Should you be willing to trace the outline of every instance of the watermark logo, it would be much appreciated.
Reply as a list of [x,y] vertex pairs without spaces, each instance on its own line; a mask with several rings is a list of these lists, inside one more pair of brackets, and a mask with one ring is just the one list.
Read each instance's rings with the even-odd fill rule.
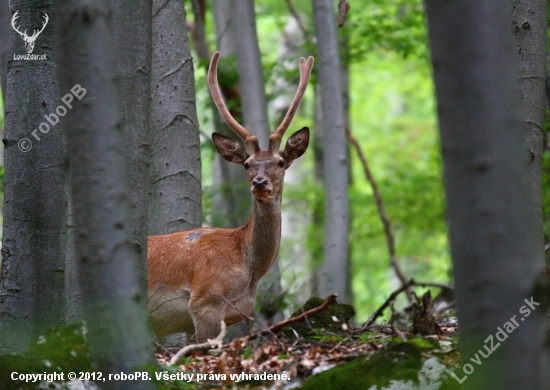
[[[44,115],[45,121],[40,123],[38,129],[34,129],[31,133],[32,137],[37,141],[42,140],[38,132],[45,134],[49,132],[60,120],[60,118],[65,116],[69,110],[73,108],[71,104],[75,96],[79,101],[87,94],[87,90],[77,83],[70,89],[70,93],[65,94],[61,99],[64,104],[60,104],[55,111],[48,115]],[[30,138],[23,138],[18,141],[18,147],[20,151],[24,153],[29,152],[32,148],[32,142]]]
[[27,52],[27,55],[14,55],[14,60],[21,60],[42,59],[46,59],[45,55],[32,55],[35,46],[36,40],[38,37],[44,30],[48,23],[49,19],[48,15],[44,12],[44,18],[41,29],[34,29],[32,35],[28,36],[26,28],[22,33],[16,23],[17,19],[19,18],[18,11],[12,16],[11,25],[14,30],[21,36],[25,44],[25,48]]
[[[481,358],[486,359],[506,340],[513,331],[522,324],[516,320],[517,315],[514,315],[506,322],[501,327],[499,326],[494,336],[490,334],[484,341],[484,346],[485,351],[481,348],[479,349],[474,358],[470,358],[471,362],[479,366],[484,362]],[[519,319],[523,322],[540,304],[531,297],[528,299],[524,299],[525,305],[520,307],[519,312],[523,316]],[[462,371],[466,374],[461,379],[454,373],[450,374],[461,384],[474,372],[475,366],[469,363],[463,364]],[[495,342],[495,337],[498,342]]]

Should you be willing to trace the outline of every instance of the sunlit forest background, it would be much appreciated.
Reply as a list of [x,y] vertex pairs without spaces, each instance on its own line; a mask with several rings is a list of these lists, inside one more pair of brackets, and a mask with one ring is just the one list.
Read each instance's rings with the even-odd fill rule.
[[[451,282],[451,267],[444,210],[445,206],[433,87],[426,43],[426,33],[422,1],[376,1],[353,9],[340,33],[349,41],[349,52],[341,57],[350,68],[350,129],[360,142],[379,186],[395,234],[397,256],[406,276],[421,281]],[[354,151],[351,151],[351,173],[349,194],[351,219],[350,240],[352,272],[351,277],[358,322],[363,321],[384,301],[391,290],[400,285],[390,265],[383,227],[377,213],[372,191]],[[307,288],[312,266],[322,261],[322,253],[316,252],[318,242],[323,240],[322,226],[309,223],[312,209],[323,200],[323,187],[313,176],[314,154],[310,149],[297,164],[300,168],[287,173],[282,211],[288,216],[283,223],[283,240],[281,244],[281,264],[283,288],[288,290],[287,298],[294,302],[305,301],[311,293]],[[301,35],[295,19],[289,13],[287,2],[271,0],[256,3],[257,28],[268,96],[271,100],[270,120],[275,127],[278,120],[273,109],[279,78],[294,74],[285,75],[285,63],[279,59],[289,32]],[[215,152],[208,138],[202,136],[204,219],[209,223],[213,159]],[[212,120],[204,71],[196,69],[198,113],[204,135],[212,133]],[[314,127],[314,95],[311,86],[291,129],[308,126],[314,131],[322,131]],[[302,2],[294,2],[302,22],[312,36],[310,4]],[[304,39],[294,60],[301,55],[315,55],[314,42]],[[206,14],[207,39],[211,43],[216,39],[210,14]],[[296,216],[294,224],[286,223],[291,216]],[[189,6],[188,15],[193,14]]]

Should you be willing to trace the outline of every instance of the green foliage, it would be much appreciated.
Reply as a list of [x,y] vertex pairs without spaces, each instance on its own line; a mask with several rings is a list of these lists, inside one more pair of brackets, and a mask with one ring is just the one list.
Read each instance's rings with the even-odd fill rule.
[[426,28],[425,15],[423,11],[423,2],[419,0],[371,0],[360,6],[352,5],[344,32],[350,35],[351,61],[360,61],[367,55],[377,49],[381,49],[397,53],[405,57],[412,55],[426,57]]
[[[442,165],[439,150],[439,143],[435,120],[433,89],[428,64],[423,59],[405,58],[395,53],[377,51],[365,57],[364,61],[352,67],[351,85],[352,103],[351,112],[353,133],[360,141],[384,201],[386,211],[395,235],[397,257],[407,277],[413,277],[419,280],[433,280],[448,281],[450,272],[450,262],[447,245],[442,177]],[[350,198],[352,221],[351,235],[355,302],[359,319],[364,320],[379,306],[395,286],[390,283],[394,273],[389,267],[389,258],[383,227],[377,213],[371,187],[366,180],[362,167],[352,151],[353,184],[350,189]]]

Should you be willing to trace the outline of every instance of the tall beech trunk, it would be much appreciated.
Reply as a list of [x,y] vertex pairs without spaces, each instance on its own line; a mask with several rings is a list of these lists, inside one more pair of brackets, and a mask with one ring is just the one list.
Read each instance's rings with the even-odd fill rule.
[[196,110],[193,62],[188,44],[185,9],[182,2],[172,1],[154,0],[153,4],[152,63],[152,119],[150,184],[149,217],[149,235],[165,234],[200,227],[202,222],[201,197],[201,170],[199,128]]
[[[546,338],[547,318],[544,259],[537,247],[538,236],[534,217],[532,184],[526,160],[526,147],[520,127],[520,107],[517,78],[517,58],[514,49],[514,39],[510,29],[511,9],[498,0],[454,0],[445,2],[428,0],[427,5],[430,43],[437,98],[444,167],[448,217],[450,222],[450,239],[457,295],[457,309],[460,325],[460,345],[463,362],[468,364],[488,348],[490,356],[481,359],[482,365],[474,364],[456,372],[456,376],[468,389],[550,389]],[[497,334],[503,328],[507,329],[503,336]],[[512,324],[511,317],[517,321],[517,327]]]
[[[267,101],[265,91],[265,84],[257,34],[254,4],[254,0],[239,0],[232,3],[233,33],[240,39],[235,48],[237,59],[237,66],[239,73],[239,86],[241,97],[244,126],[256,136],[262,148],[267,148],[270,134],[270,130],[267,109]],[[259,299],[263,301],[261,306],[277,306],[277,302],[281,289],[279,257],[277,257],[271,268],[259,283],[258,294]],[[270,307],[264,312],[277,313],[278,308]]]
[[[18,12],[16,23],[20,31],[40,29],[48,14],[49,20],[41,34],[36,39],[32,54],[40,56],[46,54],[47,59],[26,61],[10,59],[7,71],[7,89],[5,105],[5,135],[3,141],[5,149],[4,201],[4,223],[2,245],[2,266],[0,280],[0,353],[11,352],[23,352],[32,340],[49,328],[62,326],[64,322],[64,253],[66,234],[66,217],[67,199],[65,189],[66,169],[66,144],[62,121],[55,119],[56,108],[61,104],[59,98],[70,90],[59,87],[57,76],[56,26],[53,11],[53,1],[14,1],[10,2],[12,13]],[[12,28],[9,51],[13,55],[27,55],[23,38]]]
[[548,0],[512,0],[513,11],[512,16],[512,26],[516,41],[516,50],[518,58],[519,71],[518,78],[522,97],[521,112],[522,129],[528,149],[528,165],[534,195],[533,204],[535,209],[536,235],[536,249],[544,254],[544,238],[542,196],[542,158],[544,138],[543,127],[546,105],[545,87],[546,73],[546,44],[548,31],[547,14]]
[[345,300],[349,291],[348,282],[348,242],[349,220],[348,183],[349,173],[348,169],[347,142],[345,130],[345,120],[340,65],[334,8],[334,2],[330,0],[312,0],[314,23],[318,53],[318,68],[320,95],[323,114],[323,140],[325,183],[326,193],[324,259],[321,272],[320,289],[321,295],[326,296],[333,293],[337,293],[341,299]]
[[151,0],[112,0],[113,17],[113,27],[120,85],[121,99],[122,126],[126,154],[128,181],[130,185],[129,200],[133,243],[140,255],[137,266],[145,293],[147,288],[147,277],[148,195],[150,154],[149,141],[149,135],[151,123],[151,50],[152,6]]
[[[235,164],[229,164],[216,153],[214,164],[213,181],[213,197],[212,224],[216,226],[234,228],[245,224],[251,212],[251,200],[249,186],[246,174],[241,167]],[[213,0],[213,12],[216,34],[217,49],[220,53],[222,58],[230,58],[235,56],[235,36],[232,7],[232,2],[227,0]],[[238,84],[226,81],[237,79],[237,77],[227,77],[228,73],[237,72],[236,68],[225,66],[226,72],[220,65],[219,73],[220,87],[232,115],[239,123],[243,123],[241,95]],[[212,103],[215,132],[231,137],[233,133],[228,127],[220,116],[214,104]]]
[[[71,187],[78,258],[77,266],[82,295],[83,312],[87,327],[91,358],[94,369],[106,376],[110,373],[132,373],[154,363],[148,326],[147,296],[143,294],[136,265],[140,256],[132,240],[130,204],[121,120],[120,97],[117,82],[117,66],[111,17],[110,2],[102,1],[84,5],[79,0],[64,0],[59,3],[61,20],[59,41],[61,48],[60,75],[64,88],[73,88],[81,99],[66,116],[69,161],[71,166]],[[155,387],[148,381],[109,381],[109,389],[150,389]]]
[[9,1],[2,1],[0,4],[0,76],[1,88],[2,96],[4,100],[3,104],[5,104],[7,71],[7,65],[10,53],[10,49],[9,38],[12,30],[10,24],[10,19],[11,17],[9,5]]

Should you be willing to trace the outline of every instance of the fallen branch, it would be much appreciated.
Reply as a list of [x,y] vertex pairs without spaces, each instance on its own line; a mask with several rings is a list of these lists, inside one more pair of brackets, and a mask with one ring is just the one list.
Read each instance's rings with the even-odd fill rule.
[[[407,285],[407,280],[402,271],[397,261],[395,247],[395,240],[389,219],[387,216],[382,198],[376,182],[369,167],[367,160],[357,139],[352,134],[349,128],[346,125],[346,132],[349,140],[356,150],[367,179],[371,186],[379,216],[383,225],[391,264],[402,285],[403,286]],[[413,301],[412,295],[409,287],[405,288],[409,302],[412,303]]]
[[219,335],[214,339],[210,339],[203,343],[194,344],[186,346],[180,349],[170,360],[169,365],[174,365],[180,358],[185,356],[196,350],[211,349],[216,348],[216,347],[220,348],[227,333],[226,323],[222,320],[221,323],[221,329]]
[[266,333],[273,333],[273,334],[278,332],[288,325],[299,321],[307,317],[321,312],[328,308],[332,304],[336,303],[337,294],[330,294],[322,304],[312,309],[306,311],[299,315],[280,322],[274,325],[266,330],[262,331],[251,336],[251,339],[259,336]]

